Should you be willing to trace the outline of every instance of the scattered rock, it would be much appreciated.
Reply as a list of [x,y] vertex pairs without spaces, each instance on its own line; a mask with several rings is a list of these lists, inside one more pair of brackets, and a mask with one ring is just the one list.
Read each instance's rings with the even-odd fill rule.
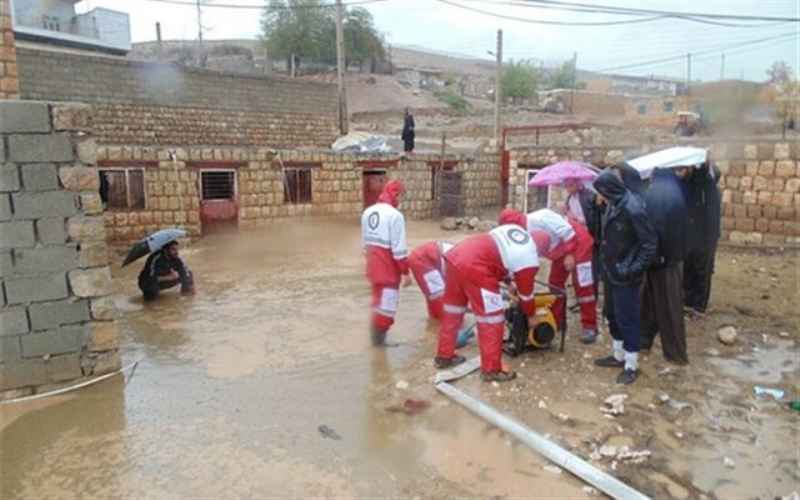
[[608,415],[614,415],[612,416],[620,415],[624,413],[624,401],[629,397],[625,394],[618,394],[609,396],[604,402],[605,406],[600,411]]
[[728,457],[724,457],[723,462],[726,468],[733,468],[735,467],[735,463],[732,459]]
[[559,467],[551,465],[547,465],[543,467],[543,470],[555,474],[560,474],[563,472],[562,471]]
[[684,433],[679,431],[675,431],[674,433],[675,437],[679,439],[683,439],[684,437]]
[[471,217],[467,223],[467,226],[471,229],[476,229],[479,223],[480,223],[480,219],[476,217]]
[[646,461],[652,454],[651,450],[646,450],[636,451],[624,449],[617,456],[617,460],[625,460],[631,463],[637,464]]
[[459,227],[458,226],[456,218],[452,217],[445,217],[442,221],[440,225],[441,229],[446,230],[455,230]]
[[734,344],[737,338],[738,334],[736,328],[732,326],[726,326],[718,329],[717,336],[719,341],[726,345],[730,345]]
[[666,393],[662,393],[657,396],[658,401],[662,404],[663,404],[667,403],[670,399],[670,396]]
[[602,445],[599,450],[599,454],[603,457],[608,457],[606,458],[614,457],[616,456],[618,452],[616,447],[614,446],[606,445]]
[[409,388],[409,384],[408,382],[404,380],[401,380],[397,382],[395,386],[398,390],[405,390]]

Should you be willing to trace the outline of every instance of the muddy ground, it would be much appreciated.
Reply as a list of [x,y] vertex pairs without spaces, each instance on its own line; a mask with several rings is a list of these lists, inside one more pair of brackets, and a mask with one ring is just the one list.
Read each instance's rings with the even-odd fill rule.
[[[550,468],[542,458],[436,393],[431,384],[435,326],[427,321],[424,302],[416,287],[402,290],[398,321],[391,335],[400,347],[376,350],[367,343],[368,290],[363,280],[357,221],[310,219],[297,223],[277,223],[259,232],[207,237],[182,251],[197,277],[198,294],[188,299],[169,292],[155,305],[143,305],[134,284],[138,266],[114,270],[123,334],[123,363],[141,360],[133,376],[102,383],[75,393],[34,404],[0,406],[0,498],[264,498],[268,497],[521,498],[601,498],[573,475]],[[509,361],[522,375],[516,382],[494,386],[471,376],[456,384],[654,498],[773,498],[800,490],[799,415],[784,404],[753,396],[753,385],[783,388],[795,400],[800,389],[798,354],[798,255],[786,252],[765,253],[724,249],[719,253],[710,313],[689,323],[690,367],[678,369],[663,362],[658,346],[641,362],[643,375],[632,388],[614,385],[616,371],[592,367],[591,359],[608,353],[608,339],[588,348],[577,342],[577,318],[573,317],[565,353],[537,352]],[[411,246],[439,237],[457,240],[464,234],[442,232],[434,222],[411,222],[409,228]],[[595,455],[602,445],[650,451],[652,456],[637,464]],[[599,409],[612,394],[628,394],[623,415],[608,417]],[[431,406],[415,416],[386,410],[410,398],[428,401]],[[734,346],[724,346],[715,338],[718,326],[735,325],[740,333]],[[463,351],[474,356],[474,345]]]

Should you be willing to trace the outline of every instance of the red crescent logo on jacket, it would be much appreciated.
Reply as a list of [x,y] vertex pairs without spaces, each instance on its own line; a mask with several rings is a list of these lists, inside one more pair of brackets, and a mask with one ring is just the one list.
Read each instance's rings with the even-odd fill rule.
[[518,244],[525,244],[529,242],[530,238],[527,232],[516,228],[512,228],[507,232],[507,236],[508,236],[510,240]]
[[369,215],[368,220],[367,222],[370,229],[375,230],[378,226],[380,222],[380,217],[379,213],[375,212],[373,212],[373,213]]

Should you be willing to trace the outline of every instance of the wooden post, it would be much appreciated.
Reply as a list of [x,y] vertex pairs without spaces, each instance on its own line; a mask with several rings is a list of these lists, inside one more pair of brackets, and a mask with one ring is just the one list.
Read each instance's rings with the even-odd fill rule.
[[344,80],[345,61],[343,29],[343,6],[341,0],[336,0],[336,26],[337,70],[338,96],[338,113],[339,131],[342,136],[348,134],[348,121]]
[[495,128],[494,132],[495,140],[495,146],[499,149],[500,145],[501,123],[501,117],[500,110],[502,103],[502,56],[503,34],[502,30],[497,30],[496,63],[495,99]]

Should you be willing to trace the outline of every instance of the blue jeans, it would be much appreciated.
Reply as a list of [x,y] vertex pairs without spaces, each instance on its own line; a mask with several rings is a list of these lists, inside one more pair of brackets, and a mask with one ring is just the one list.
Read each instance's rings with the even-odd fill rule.
[[604,310],[609,323],[610,332],[613,340],[623,340],[623,349],[627,352],[639,352],[640,346],[641,319],[640,314],[641,307],[640,286],[616,286],[605,281],[607,300]]

